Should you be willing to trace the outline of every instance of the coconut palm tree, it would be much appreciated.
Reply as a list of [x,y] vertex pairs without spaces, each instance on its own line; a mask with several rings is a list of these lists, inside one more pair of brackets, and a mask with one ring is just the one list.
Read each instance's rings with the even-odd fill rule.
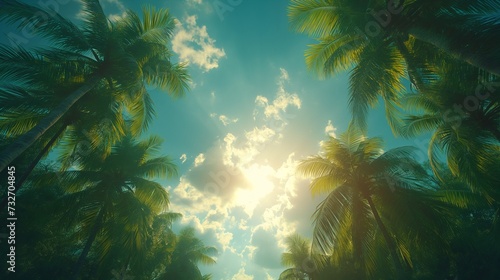
[[433,68],[428,65],[450,55],[457,56],[472,64],[496,74],[500,76],[499,57],[493,47],[484,45],[496,41],[500,25],[495,20],[499,8],[497,1],[430,1],[426,0],[408,1],[391,1],[299,0],[292,0],[289,9],[289,17],[292,28],[299,32],[315,37],[319,42],[309,47],[305,54],[308,67],[326,76],[346,70],[350,70],[350,106],[356,123],[364,129],[366,125],[366,115],[368,108],[377,104],[380,96],[384,101],[388,120],[393,128],[398,122],[398,117],[394,109],[398,104],[397,99],[404,86],[403,79],[407,73],[412,84],[418,88],[424,79],[433,75]]
[[298,173],[313,179],[309,187],[313,195],[326,194],[326,198],[318,206],[314,214],[314,233],[313,246],[325,254],[331,255],[334,260],[342,259],[344,255],[350,253],[357,269],[373,275],[378,267],[386,267],[384,256],[378,249],[382,239],[394,266],[396,278],[405,280],[412,263],[411,254],[408,250],[415,241],[420,246],[443,246],[439,237],[439,231],[445,232],[447,209],[443,203],[434,200],[432,189],[434,185],[427,173],[414,159],[413,147],[402,147],[383,152],[382,147],[382,140],[378,138],[365,138],[357,127],[351,125],[346,132],[341,135],[339,139],[331,138],[322,145],[322,154],[303,160],[298,167]]
[[[79,157],[70,170],[62,172],[51,178],[62,180],[65,189],[69,194],[65,197],[68,223],[72,224],[77,223],[81,230],[80,240],[86,238],[84,246],[74,267],[72,275],[76,279],[85,259],[93,247],[94,242],[99,236],[100,246],[94,250],[98,256],[105,256],[114,244],[121,244],[127,252],[126,256],[132,263],[135,257],[139,257],[151,232],[150,228],[155,215],[163,212],[168,208],[169,200],[167,191],[159,184],[149,179],[164,176],[173,176],[177,174],[176,168],[169,157],[153,157],[159,150],[161,142],[160,138],[152,136],[138,143],[129,133],[118,143],[113,146],[111,154],[103,159],[100,155],[101,151],[94,150],[85,157]],[[46,176],[42,176],[37,179],[46,181],[50,179]]]
[[[120,104],[120,100],[116,100],[117,93],[113,94],[109,88],[94,88],[64,115],[57,123],[35,142],[36,152],[30,159],[31,163],[27,166],[18,168],[19,175],[15,192],[19,191],[30,174],[41,159],[63,139],[65,156],[71,151],[75,152],[79,149],[78,144],[87,143],[87,149],[95,148],[99,145],[107,147],[105,155],[109,153],[110,146],[124,135],[125,127],[124,115]],[[65,97],[65,93],[72,85],[62,85],[51,92],[47,87],[46,91],[36,88],[28,88],[11,85],[0,90],[0,132],[6,135],[10,135],[6,142],[12,142],[15,137],[28,131],[45,116]],[[71,158],[68,156],[61,159],[68,165]],[[3,199],[0,209],[4,209],[7,199]]]
[[442,173],[439,166],[439,155],[444,152],[448,166],[453,174],[463,180],[475,190],[488,196],[495,196],[499,198],[496,188],[499,182],[495,175],[499,172],[498,156],[500,141],[500,99],[491,93],[488,85],[498,83],[490,77],[483,77],[478,69],[463,63],[456,62],[454,63],[443,63],[439,69],[439,78],[426,85],[417,93],[410,93],[402,98],[402,102],[408,114],[403,119],[401,128],[395,129],[397,133],[406,137],[414,137],[424,133],[432,133],[428,149],[429,159],[436,176],[440,177]]
[[38,27],[33,29],[35,33],[49,40],[54,45],[53,49],[28,51],[21,48],[3,46],[0,50],[0,78],[16,80],[20,84],[28,84],[32,81],[36,81],[44,72],[63,80],[75,80],[80,82],[79,87],[67,93],[67,97],[33,128],[18,139],[0,154],[0,171],[42,135],[64,115],[69,109],[92,89],[102,84],[120,91],[125,98],[127,108],[133,119],[132,131],[136,133],[146,128],[154,113],[150,96],[146,88],[147,84],[166,90],[173,96],[181,96],[187,88],[188,76],[184,65],[170,62],[171,53],[167,46],[175,25],[174,20],[167,10],[150,8],[144,8],[142,18],[132,11],[128,11],[125,17],[115,22],[108,20],[97,0],[82,0],[84,18],[82,28],[77,26],[54,11],[42,9],[13,0],[4,0],[0,12],[0,19],[17,25],[21,29],[29,25]]
[[[157,215],[153,218],[153,222],[151,226],[151,232],[150,239],[145,250],[144,249],[145,255],[140,258],[139,257],[135,263],[130,263],[130,267],[134,279],[156,279],[165,269],[168,265],[171,255],[174,249],[174,245],[177,237],[172,229],[173,222],[178,220],[183,216],[179,213],[168,212]],[[118,257],[123,254],[123,249],[117,246],[115,256]],[[110,259],[114,259],[112,255]]]
[[191,280],[204,279],[211,276],[203,276],[198,267],[199,263],[206,265],[212,265],[217,262],[211,257],[216,254],[217,250],[213,247],[204,245],[202,241],[195,236],[195,232],[193,228],[188,227],[183,229],[177,236],[174,242],[174,248],[170,257],[170,260],[165,270],[157,279],[168,279]]
[[286,238],[287,252],[282,253],[281,261],[282,265],[289,268],[285,269],[279,276],[279,280],[304,280],[349,279],[363,279],[362,275],[353,268],[351,260],[351,256],[344,256],[340,259],[334,259],[329,256],[312,251],[311,242],[297,234],[294,234]]
[[311,253],[310,242],[296,233],[286,238],[285,242],[289,251],[282,253],[281,260],[281,264],[286,267],[290,267],[282,272],[279,277],[279,280],[298,280],[313,279],[311,274],[315,271],[314,267],[315,265],[312,260]]

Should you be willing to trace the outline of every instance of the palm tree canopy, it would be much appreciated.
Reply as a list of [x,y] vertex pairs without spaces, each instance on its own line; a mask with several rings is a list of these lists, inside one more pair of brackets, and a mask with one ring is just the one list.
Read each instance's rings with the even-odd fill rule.
[[[382,140],[378,138],[367,138],[353,125],[338,138],[331,138],[322,145],[322,153],[304,160],[298,165],[298,173],[312,179],[310,186],[312,195],[326,195],[325,199],[318,206],[314,214],[314,234],[313,247],[330,255],[337,261],[350,255],[363,260],[366,271],[372,274],[386,262],[387,253],[382,254],[375,249],[381,237],[374,215],[380,215],[381,220],[397,240],[396,244],[398,257],[411,264],[411,258],[408,249],[414,241],[419,244],[441,242],[436,237],[437,232],[446,228],[444,218],[448,212],[446,205],[436,200],[436,194],[432,194],[436,186],[427,173],[414,158],[415,149],[411,147],[402,147],[386,151],[382,151]],[[424,223],[415,223],[416,220],[425,221]]]
[[35,33],[49,40],[53,45],[51,49],[38,49],[30,51],[10,46],[1,46],[0,51],[0,80],[7,79],[15,80],[19,84],[28,84],[48,75],[54,80],[74,81],[79,83],[79,87],[71,92],[67,97],[33,128],[13,143],[11,148],[2,153],[1,169],[18,156],[38,138],[68,112],[71,107],[93,88],[103,82],[123,96],[122,102],[132,122],[131,131],[135,136],[147,128],[154,115],[152,100],[145,85],[150,85],[167,91],[174,97],[182,96],[188,87],[189,77],[186,71],[186,65],[172,63],[168,45],[175,23],[167,9],[144,8],[142,19],[132,11],[128,11],[126,16],[116,22],[108,21],[98,0],[82,0],[84,20],[80,28],[54,11],[45,10],[13,0],[3,1],[0,13],[0,19],[15,24],[20,28],[36,23]]
[[[418,88],[423,78],[430,73],[428,58],[439,58],[430,62],[440,61],[451,54],[500,75],[498,67],[491,67],[491,61],[499,61],[498,53],[491,48],[484,46],[485,42],[496,41],[498,32],[499,24],[493,20],[499,8],[495,1],[430,1],[426,0],[410,1],[388,1],[382,0],[366,1],[326,0],[292,0],[287,11],[292,29],[309,35],[318,40],[317,44],[310,45],[305,54],[307,66],[322,76],[329,76],[345,70],[350,70],[350,90],[349,101],[354,120],[360,127],[365,128],[367,109],[377,104],[380,96],[385,101],[388,122],[394,130],[398,123],[397,113],[394,109],[399,105],[397,100],[404,88],[403,78],[410,80],[412,84]],[[484,49],[483,56],[478,56],[477,48]],[[469,42],[471,46],[461,48],[464,41]],[[481,61],[471,61],[479,57]],[[470,27],[475,25],[478,29]]]

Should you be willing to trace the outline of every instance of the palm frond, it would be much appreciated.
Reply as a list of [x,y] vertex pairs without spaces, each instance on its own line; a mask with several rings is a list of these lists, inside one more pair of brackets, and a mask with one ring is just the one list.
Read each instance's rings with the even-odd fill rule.
[[339,21],[339,14],[342,14],[342,8],[337,5],[334,5],[334,1],[324,0],[292,0],[288,8],[288,16],[292,28],[298,32],[302,33],[306,33],[315,37],[321,37],[329,34],[338,27]]
[[28,29],[32,32],[50,40],[56,44],[72,51],[85,51],[90,49],[90,46],[83,35],[83,32],[74,24],[60,15],[54,10],[48,9],[46,10],[14,0],[6,0],[2,2],[2,8],[0,11],[0,20],[4,20],[8,23],[17,23],[18,29]]
[[335,36],[329,36],[320,38],[318,43],[309,46],[305,53],[305,57],[308,68],[323,77],[336,74],[349,69],[359,60],[359,50],[363,48],[365,43],[364,38],[357,36],[337,35]]
[[139,178],[133,178],[131,181],[135,187],[134,192],[136,199],[149,207],[153,212],[158,214],[163,212],[167,210],[169,205],[169,196],[167,192],[160,184]]
[[341,241],[342,234],[347,231],[350,227],[351,220],[350,219],[351,211],[349,206],[350,202],[351,193],[346,185],[342,185],[328,195],[318,206],[314,214],[313,248],[317,248],[322,252],[331,253],[332,249],[342,245]]

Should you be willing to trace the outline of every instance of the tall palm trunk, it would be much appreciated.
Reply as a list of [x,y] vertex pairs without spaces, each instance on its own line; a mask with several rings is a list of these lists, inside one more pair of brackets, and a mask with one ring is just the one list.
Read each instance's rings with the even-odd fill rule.
[[[37,156],[31,163],[27,168],[24,173],[20,176],[18,180],[16,180],[16,188],[13,193],[17,193],[22,186],[25,181],[31,173],[41,159],[48,151],[65,130],[69,124],[65,124],[61,126],[61,127],[55,134],[38,154]],[[8,202],[8,198],[6,196],[2,201],[0,205],[0,211],[4,209]]]
[[439,34],[427,28],[418,26],[416,27],[411,27],[408,31],[408,33],[417,39],[429,43],[450,54],[474,66],[478,67],[496,75],[500,77],[500,62],[485,54],[481,54],[471,47],[466,48],[464,44],[454,44],[443,34]]
[[104,213],[105,211],[104,206],[102,206],[96,218],[96,219],[89,236],[83,249],[79,257],[72,270],[71,276],[70,280],[76,280],[80,271],[93,243],[94,242],[101,227],[103,221]]
[[405,272],[401,263],[398,257],[396,249],[396,245],[385,226],[381,219],[377,210],[372,200],[370,195],[365,195],[368,202],[377,224],[385,240],[396,269],[396,279],[403,280],[408,279],[405,276]]
[[43,119],[32,129],[17,139],[0,153],[0,170],[4,169],[14,160],[20,155],[37,140],[61,118],[72,106],[88,92],[97,85],[102,78],[99,74],[91,78],[79,88],[74,91]]

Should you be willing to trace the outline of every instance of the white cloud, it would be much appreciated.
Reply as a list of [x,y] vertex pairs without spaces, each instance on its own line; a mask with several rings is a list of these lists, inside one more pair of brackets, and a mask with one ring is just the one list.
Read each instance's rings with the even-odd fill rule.
[[201,153],[195,158],[194,165],[196,167],[202,164],[205,160],[205,155],[202,153]]
[[121,1],[117,0],[108,0],[104,1],[107,2],[115,6],[116,6],[121,13],[119,14],[110,14],[108,18],[112,21],[116,21],[126,16],[126,12],[127,8],[125,6]]
[[220,49],[215,46],[215,40],[210,37],[205,26],[199,27],[196,22],[197,18],[193,15],[188,17],[184,20],[185,24],[179,24],[178,29],[172,40],[172,48],[174,52],[178,54],[181,61],[185,61],[198,66],[205,71],[209,71],[219,66],[218,61],[226,55],[224,50]]
[[253,276],[246,274],[245,268],[241,268],[238,272],[237,274],[233,275],[234,276],[230,279],[233,280],[253,280],[254,278]]
[[225,126],[229,125],[229,124],[238,122],[238,118],[231,119],[224,115],[220,115],[219,118],[219,119],[223,124]]
[[274,278],[270,275],[267,273],[266,274],[266,280],[274,280]]
[[116,7],[122,11],[125,11],[126,9],[125,5],[120,1],[118,0],[106,0],[103,2],[111,3],[109,4],[114,4]]
[[[208,270],[218,279],[246,280],[251,279],[272,279],[279,274],[279,260],[281,253],[285,251],[284,239],[293,232],[306,233],[310,226],[310,217],[314,210],[305,181],[295,178],[295,170],[298,155],[290,152],[288,144],[295,139],[285,142],[280,137],[288,125],[290,117],[285,114],[285,110],[301,108],[300,97],[285,90],[285,84],[290,78],[286,70],[281,69],[278,78],[278,87],[273,98],[258,96],[255,101],[256,124],[251,127],[224,132],[212,147],[202,153],[204,159],[203,163],[195,163],[189,171],[181,177],[180,183],[174,188],[170,188],[172,210],[183,213],[182,224],[193,226],[200,234],[205,244],[214,245],[219,249],[218,263],[223,269]],[[274,108],[277,114],[265,114],[267,107]],[[212,113],[210,117],[222,122],[220,114]],[[238,263],[249,260],[248,265]]]
[[180,159],[183,164],[187,159],[187,155],[186,154],[182,154],[179,159]]
[[302,101],[296,93],[289,93],[285,88],[285,84],[290,80],[288,72],[284,69],[280,67],[280,76],[277,83],[278,89],[273,100],[270,101],[268,98],[261,95],[258,95],[255,100],[256,107],[254,111],[254,119],[257,119],[257,116],[263,114],[263,118],[266,122],[270,122],[272,125],[272,129],[280,131],[287,125],[288,121],[294,117],[294,115],[287,112],[288,109],[292,107],[300,109],[302,105]]
[[275,131],[264,125],[262,128],[259,128],[255,127],[252,131],[246,132],[245,137],[246,135],[247,140],[252,143],[262,143],[267,142],[276,134]]
[[331,137],[336,138],[335,130],[336,132],[337,128],[334,127],[331,120],[328,120],[327,126],[325,128],[324,132]]

